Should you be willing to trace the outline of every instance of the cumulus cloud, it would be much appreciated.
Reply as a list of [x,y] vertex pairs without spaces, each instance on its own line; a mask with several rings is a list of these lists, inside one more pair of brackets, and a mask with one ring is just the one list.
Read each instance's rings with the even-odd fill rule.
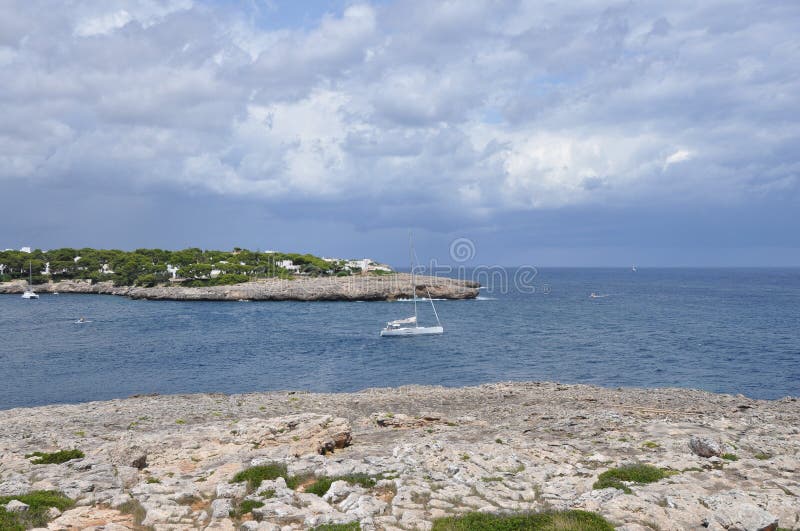
[[800,63],[800,7],[795,3],[695,2],[573,2],[556,5],[533,2],[425,2],[355,3],[338,12],[321,12],[308,24],[276,26],[264,23],[280,6],[256,15],[244,5],[183,0],[86,2],[63,5],[28,0],[3,3],[0,13],[0,180],[67,183],[103,182],[139,190],[169,188],[229,196],[259,198],[270,205],[302,200],[349,209],[354,205],[381,205],[390,213],[398,202],[435,206],[455,216],[485,219],[499,213],[596,204],[632,204],[658,196],[659,201],[736,202],[757,194],[797,194],[799,165],[795,147],[800,144],[800,79],[788,65]]

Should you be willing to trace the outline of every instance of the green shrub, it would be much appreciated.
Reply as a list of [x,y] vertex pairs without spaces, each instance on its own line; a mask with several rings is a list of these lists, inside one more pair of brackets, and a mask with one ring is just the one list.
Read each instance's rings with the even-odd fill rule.
[[60,464],[71,460],[85,457],[85,454],[81,450],[75,449],[70,450],[62,450],[52,453],[34,452],[25,456],[27,458],[35,457],[31,462],[36,465],[43,464]]
[[772,458],[772,455],[768,453],[762,452],[756,453],[753,457],[759,460],[767,460]]
[[320,497],[327,493],[332,483],[336,479],[325,476],[316,479],[316,481],[305,488],[305,492],[315,494]]
[[331,477],[323,476],[319,477],[311,484],[305,488],[305,492],[309,492],[322,497],[327,492],[334,481],[341,480],[353,485],[358,485],[367,489],[374,487],[379,479],[384,479],[383,474],[371,476],[367,474],[359,473]]
[[594,513],[577,510],[568,511],[550,511],[538,513],[532,513],[505,515],[497,515],[474,512],[459,516],[440,518],[433,521],[432,531],[519,531],[523,530],[556,531],[578,530],[583,531],[612,531],[614,527],[602,517]]
[[654,466],[641,464],[636,464],[611,469],[600,474],[597,481],[593,484],[593,489],[601,489],[611,487],[624,491],[626,493],[631,493],[631,490],[622,482],[630,482],[638,484],[644,484],[656,482],[668,476],[666,472]]
[[[0,528],[4,531],[15,531],[35,527],[45,527],[49,519],[47,513],[50,507],[54,507],[62,511],[72,506],[74,501],[55,491],[34,491],[24,495],[4,496],[0,498]],[[7,512],[2,506],[15,499],[30,506],[27,511],[16,513]]]
[[247,482],[248,490],[253,491],[260,485],[263,480],[272,480],[281,477],[285,478],[288,486],[289,481],[286,464],[278,463],[270,463],[270,464],[251,467],[241,471],[236,474],[230,482],[235,483]]
[[238,506],[238,507],[231,511],[231,516],[236,517],[241,517],[246,514],[251,512],[255,508],[261,507],[265,504],[263,502],[256,500],[243,500]]
[[319,526],[313,528],[312,531],[360,531],[360,524],[357,522],[350,522],[352,523],[340,524],[326,524]]
[[731,461],[736,461],[739,459],[738,456],[732,453],[723,453],[720,458]]

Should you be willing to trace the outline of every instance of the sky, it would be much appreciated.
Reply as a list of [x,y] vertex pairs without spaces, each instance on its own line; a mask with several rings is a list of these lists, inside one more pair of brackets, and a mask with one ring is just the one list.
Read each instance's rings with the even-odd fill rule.
[[273,249],[345,257],[369,257],[396,265],[406,264],[410,231],[421,259],[470,265],[600,266],[800,266],[800,1],[703,1],[384,1],[170,0],[92,1],[6,0],[0,4],[0,247],[215,248]]

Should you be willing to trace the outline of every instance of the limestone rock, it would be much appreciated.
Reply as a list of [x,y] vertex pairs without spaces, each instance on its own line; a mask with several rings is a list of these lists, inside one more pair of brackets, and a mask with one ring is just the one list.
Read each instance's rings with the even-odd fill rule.
[[14,499],[9,501],[5,506],[5,510],[12,513],[25,512],[29,509],[29,505],[22,502]]
[[324,454],[348,446],[352,440],[352,430],[348,420],[340,417],[336,418],[330,415],[303,413],[266,420],[260,419],[246,419],[239,422],[239,433],[241,437],[255,441],[259,447],[267,447],[279,445],[288,445],[290,456],[298,457],[309,454]]
[[233,506],[231,500],[226,498],[215,499],[211,504],[211,514],[212,518],[226,518],[231,514],[229,513],[233,510]]
[[[41,294],[56,291],[63,293],[91,293],[124,296],[136,299],[171,300],[291,300],[311,301],[316,300],[392,300],[411,297],[413,293],[410,275],[404,272],[383,276],[359,275],[344,277],[298,277],[291,281],[276,278],[231,285],[199,287],[169,286],[148,287],[114,286],[112,282],[99,282],[94,284],[85,280],[68,280],[52,283],[34,285],[33,289]],[[444,277],[418,275],[417,280],[417,295],[423,297],[430,295],[435,298],[468,299],[477,297],[479,292],[479,282]],[[11,293],[22,293],[27,287],[27,282],[22,279],[8,282],[0,283],[0,294]]]
[[417,417],[411,417],[405,414],[400,413],[380,412],[373,415],[373,418],[377,425],[381,427],[394,428],[403,428],[403,429],[419,427],[424,425],[427,423],[424,419]]
[[689,442],[689,446],[693,453],[702,457],[719,457],[723,452],[722,444],[712,438],[692,436]]
[[112,463],[122,466],[134,468],[141,470],[147,467],[147,452],[140,446],[124,440],[118,443],[111,451],[110,459]]
[[0,481],[0,496],[12,496],[26,494],[32,490],[30,482],[25,477],[18,474],[9,474],[2,483]]
[[775,531],[778,527],[778,518],[753,503],[750,497],[740,491],[733,490],[713,495],[702,498],[702,502],[713,511],[714,520],[725,529],[732,531]]
[[233,498],[237,499],[242,498],[247,494],[247,485],[244,483],[218,483],[216,489],[216,494],[217,498]]

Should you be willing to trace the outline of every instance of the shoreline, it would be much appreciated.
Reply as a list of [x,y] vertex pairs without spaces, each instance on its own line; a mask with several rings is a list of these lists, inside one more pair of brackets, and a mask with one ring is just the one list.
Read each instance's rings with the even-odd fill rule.
[[132,395],[71,402],[57,402],[0,408],[0,416],[5,412],[55,407],[84,406],[91,406],[120,401],[154,398],[170,399],[172,397],[180,397],[188,399],[207,397],[239,397],[277,395],[318,395],[328,397],[344,396],[388,392],[399,392],[406,389],[426,389],[446,391],[479,389],[486,386],[503,385],[507,386],[528,385],[552,385],[622,392],[631,391],[645,392],[649,391],[679,394],[683,392],[700,393],[732,399],[770,403],[783,402],[797,402],[800,410],[800,395],[786,395],[774,398],[755,398],[742,393],[710,391],[695,387],[663,387],[629,386],[575,383],[545,380],[541,381],[516,380],[490,381],[468,385],[422,384],[411,383],[393,386],[366,387],[358,390],[332,391],[317,391],[299,388],[243,391],[239,392],[215,391],[183,392],[154,392],[136,393]]
[[[725,529],[731,518],[748,519],[744,529],[769,529],[751,523],[775,519],[782,528],[800,527],[800,402],[795,396],[769,401],[681,388],[613,388],[546,382],[504,382],[470,387],[410,386],[365,389],[354,393],[261,392],[229,395],[221,393],[143,396],[112,400],[0,410],[0,497],[12,490],[60,490],[78,503],[50,522],[51,529],[115,523],[114,529],[135,529],[138,524],[218,529],[301,529],[324,523],[360,521],[363,529],[428,529],[435,518],[472,511],[497,513],[577,508],[598,513],[620,528],[632,531],[651,529]],[[286,488],[279,480],[265,480],[260,491],[246,493],[243,485],[229,482],[238,471],[267,461],[287,466],[287,474],[313,476],[373,475],[383,477],[372,488],[339,482],[323,496]],[[667,478],[644,485],[630,485],[631,495],[614,488],[592,489],[600,473],[627,463],[644,463],[670,471]],[[58,465],[32,465],[25,454],[75,448],[84,452],[86,457]],[[688,445],[693,437],[719,443],[718,457],[700,457]],[[264,504],[245,516],[228,515],[244,498]]]
[[[386,301],[413,297],[410,274],[396,273],[385,275],[358,275],[343,277],[299,277],[292,280],[272,278],[238,284],[201,287],[165,286],[153,287],[114,286],[112,282],[91,283],[85,280],[66,280],[33,286],[34,292],[42,294],[57,292],[67,294],[97,294],[123,296],[133,299],[197,301],[237,301],[241,300],[262,301]],[[418,297],[426,297],[429,291],[432,297],[452,300],[473,299],[479,295],[480,283],[465,280],[417,275],[416,293]],[[28,282],[18,280],[0,284],[0,294],[23,294]]]

